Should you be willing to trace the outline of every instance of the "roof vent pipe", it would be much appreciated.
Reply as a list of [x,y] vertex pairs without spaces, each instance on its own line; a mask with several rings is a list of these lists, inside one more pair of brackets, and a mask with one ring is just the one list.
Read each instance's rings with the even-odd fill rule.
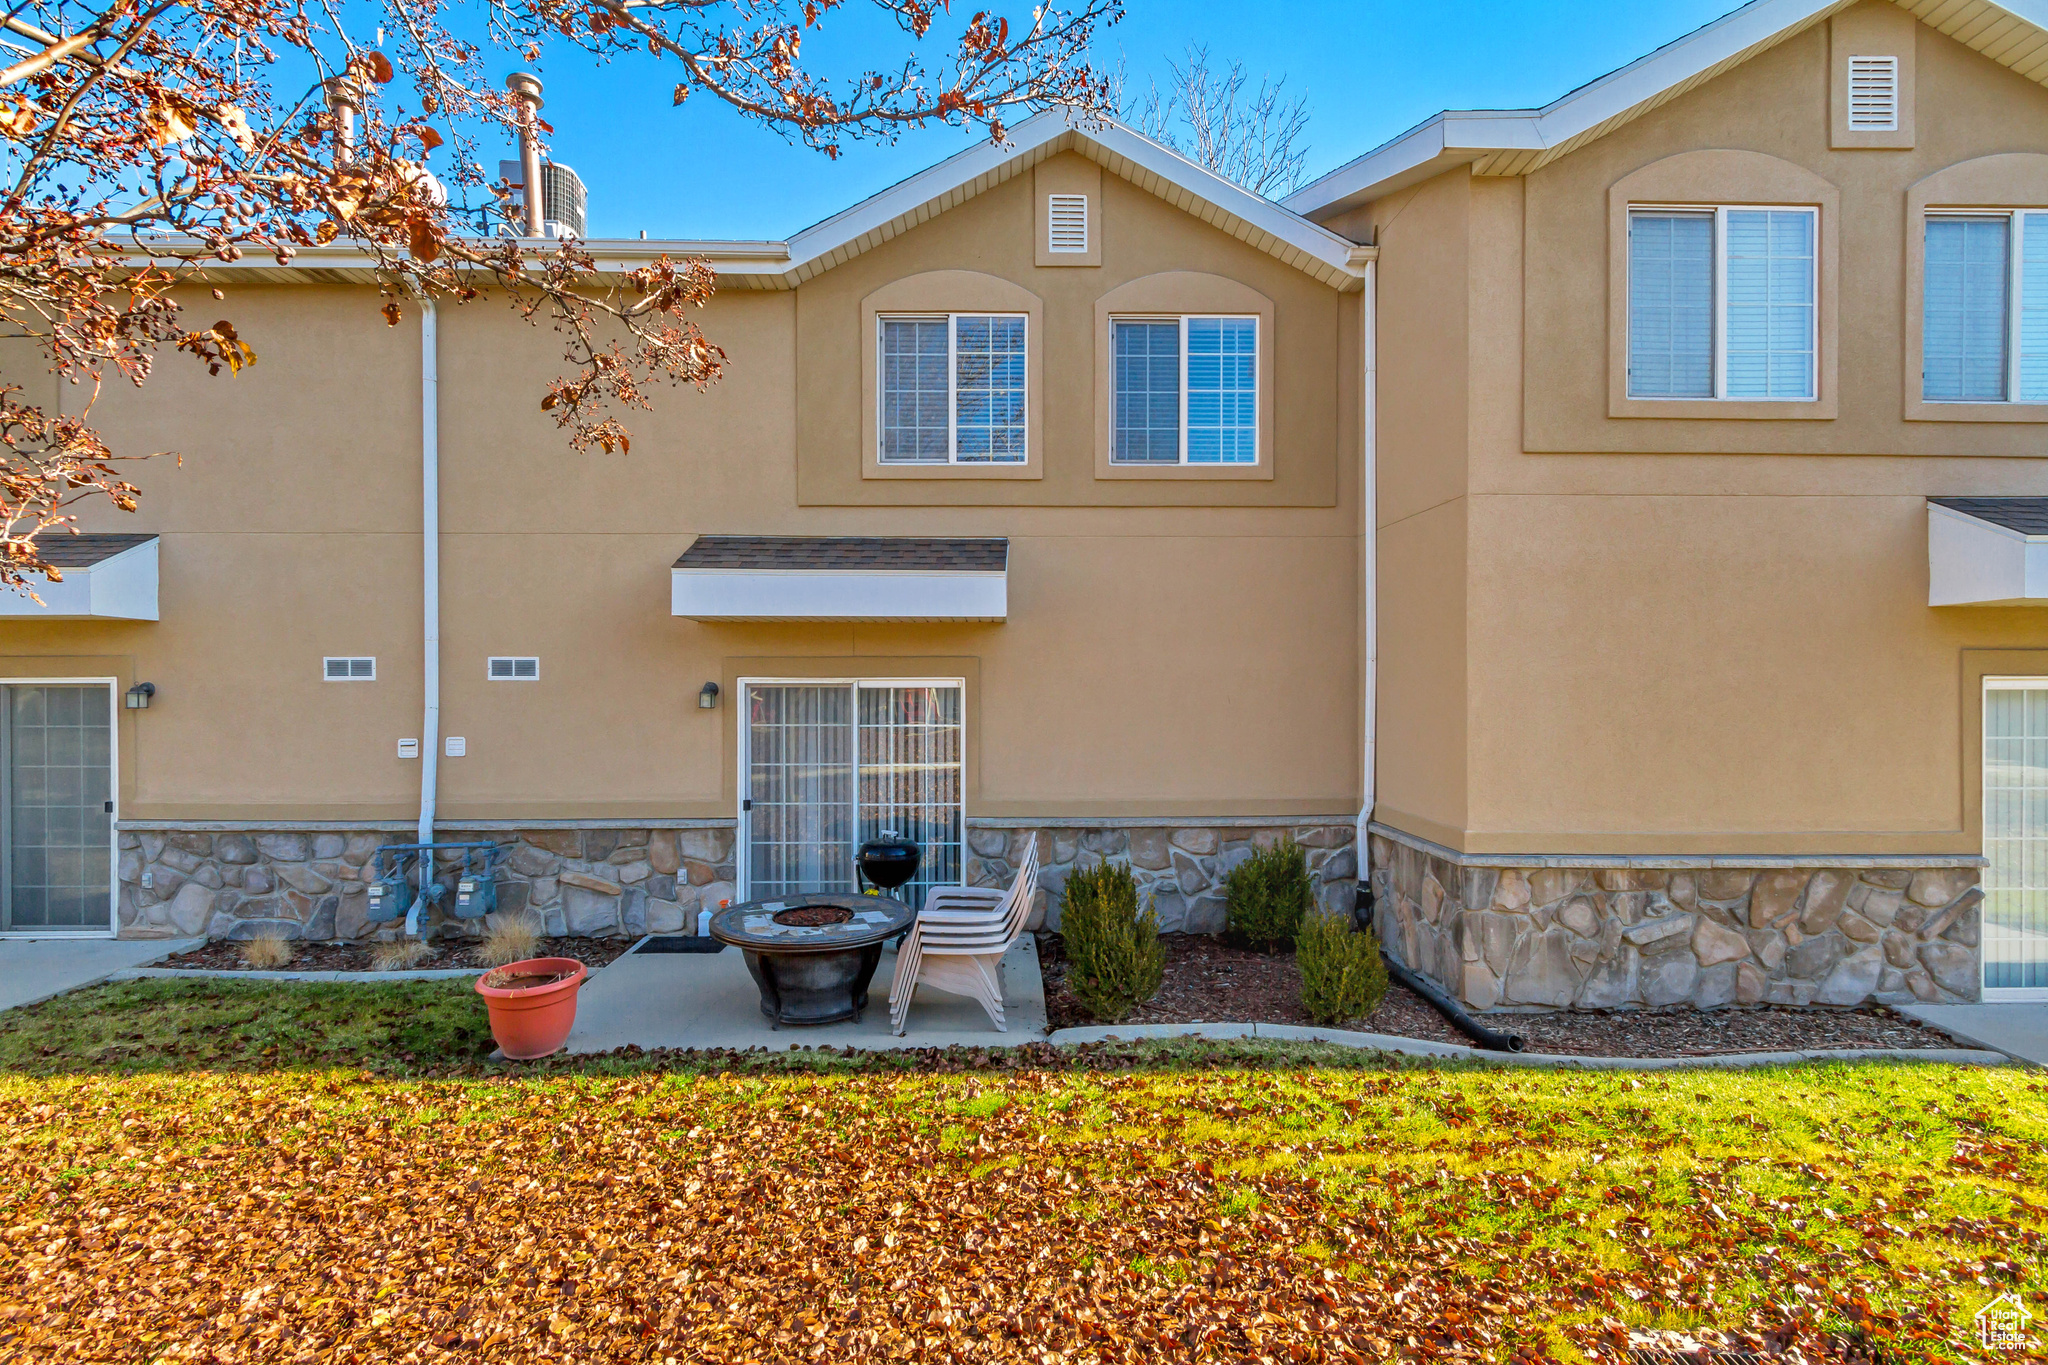
[[506,86],[520,106],[519,129],[524,209],[524,236],[538,238],[544,236],[541,165],[538,135],[538,112],[542,106],[542,84],[538,77],[529,73],[515,73],[507,77]]
[[333,118],[335,131],[334,164],[337,169],[347,169],[354,161],[355,117],[361,106],[361,91],[355,82],[345,76],[335,76],[322,83],[328,108]]

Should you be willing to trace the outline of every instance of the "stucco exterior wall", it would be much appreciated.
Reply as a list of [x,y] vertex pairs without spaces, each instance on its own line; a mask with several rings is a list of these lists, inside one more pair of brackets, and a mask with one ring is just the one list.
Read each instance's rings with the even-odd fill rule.
[[[960,677],[967,681],[969,819],[1038,820],[1078,834],[1092,820],[1349,821],[1358,803],[1356,509],[1360,295],[1340,293],[1104,172],[1099,267],[1039,267],[1033,253],[1033,174],[1026,173],[789,292],[722,291],[700,319],[729,357],[724,378],[706,392],[660,392],[653,411],[630,413],[630,455],[574,454],[537,403],[561,365],[559,341],[494,298],[440,308],[442,733],[466,738],[467,755],[440,760],[439,809],[446,828],[527,829],[563,820],[642,831],[663,821],[731,821],[739,805],[737,680],[750,676]],[[358,822],[404,823],[418,808],[420,763],[396,757],[396,740],[420,734],[420,335],[416,307],[388,328],[368,287],[230,285],[225,306],[196,291],[187,308],[232,316],[261,359],[238,378],[209,378],[169,356],[143,392],[108,392],[95,416],[118,447],[183,452],[139,467],[144,507],[132,518],[87,508],[87,527],[162,533],[160,622],[0,622],[0,675],[40,677],[60,659],[159,687],[148,712],[122,714],[119,816],[163,841],[189,821],[345,839]],[[1043,297],[1048,403],[1040,480],[862,482],[857,409],[861,298],[901,274],[968,269],[1001,276]],[[1093,427],[1095,300],[1120,284],[1174,270],[1237,279],[1274,302],[1271,479],[1099,481]],[[670,615],[669,566],[697,533],[1009,536],[1007,624],[706,624]],[[323,655],[375,655],[375,683],[323,682]],[[539,655],[539,682],[488,682],[487,655]],[[715,711],[695,706],[705,680],[725,688]]]

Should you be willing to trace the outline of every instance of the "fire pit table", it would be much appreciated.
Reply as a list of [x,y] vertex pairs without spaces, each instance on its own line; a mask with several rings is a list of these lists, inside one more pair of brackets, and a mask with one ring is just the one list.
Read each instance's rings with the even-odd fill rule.
[[908,929],[915,915],[907,904],[887,896],[830,893],[799,895],[740,903],[715,913],[709,925],[712,937],[741,949],[747,966],[760,990],[762,1011],[778,1028],[783,1024],[813,1025],[860,1019],[884,941]]

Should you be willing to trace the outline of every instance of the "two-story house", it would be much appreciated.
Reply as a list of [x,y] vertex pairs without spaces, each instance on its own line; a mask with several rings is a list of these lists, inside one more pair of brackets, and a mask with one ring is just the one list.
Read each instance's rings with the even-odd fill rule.
[[184,468],[151,469],[139,516],[97,515],[62,586],[6,607],[0,911],[9,930],[361,936],[371,850],[419,834],[506,842],[502,903],[573,933],[673,930],[719,900],[850,882],[852,846],[887,827],[925,846],[925,881],[1001,882],[1035,833],[1049,911],[1076,860],[1127,858],[1170,931],[1221,928],[1221,880],[1250,847],[1291,833],[1309,846],[1325,905],[1349,911],[1364,855],[1388,948],[1480,1008],[1955,999],[2048,988],[2048,174],[2048,32],[2010,4],[1762,0],[1542,110],[1447,113],[1274,205],[1125,130],[1042,115],[783,242],[591,242],[605,269],[698,254],[720,274],[702,325],[729,355],[724,379],[638,415],[630,456],[570,456],[536,401],[558,357],[500,298],[382,321],[364,265],[340,248],[214,271],[263,361],[230,383],[167,369],[98,415],[128,445],[182,449]]

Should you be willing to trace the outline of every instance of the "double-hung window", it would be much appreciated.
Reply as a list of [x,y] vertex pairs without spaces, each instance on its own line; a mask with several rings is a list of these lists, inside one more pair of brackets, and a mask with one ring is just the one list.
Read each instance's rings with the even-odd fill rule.
[[887,464],[965,464],[1020,463],[1026,461],[1027,316],[1020,314],[935,314],[879,317],[880,383],[879,456]]
[[1628,213],[1628,396],[1641,399],[1812,401],[1816,399],[1818,214],[1813,208],[1635,207]]
[[1258,318],[1254,316],[1199,316],[1116,318],[1111,321],[1113,405],[1111,462],[1153,465],[1249,465],[1258,463]]
[[1924,402],[2007,402],[2048,403],[2048,211],[1930,213],[1925,223],[1922,372]]

